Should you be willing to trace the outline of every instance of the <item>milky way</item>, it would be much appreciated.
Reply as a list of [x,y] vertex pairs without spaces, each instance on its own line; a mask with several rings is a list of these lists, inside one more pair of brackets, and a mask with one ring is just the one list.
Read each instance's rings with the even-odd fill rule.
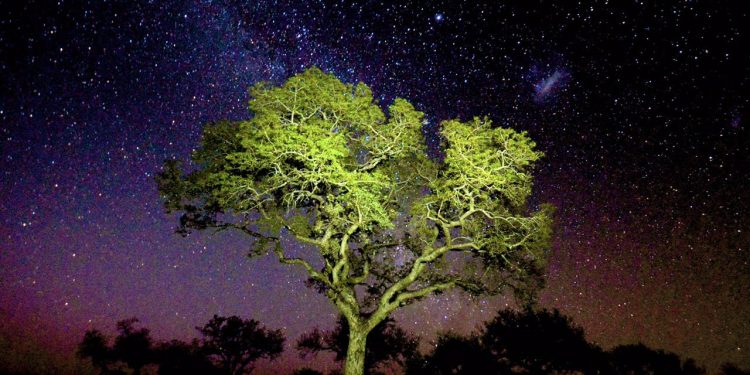
[[[433,151],[438,149],[437,125],[443,119],[488,115],[499,125],[528,131],[546,157],[538,169],[532,204],[551,201],[559,209],[543,305],[558,308],[585,328],[588,338],[606,347],[638,341],[694,358],[713,369],[726,360],[750,367],[750,253],[749,186],[750,176],[750,138],[748,128],[750,65],[747,11],[723,2],[678,2],[656,5],[633,1],[623,8],[594,2],[576,5],[519,1],[503,5],[434,1],[424,3],[265,1],[202,1],[182,2],[93,2],[27,3],[0,7],[0,236],[0,334],[70,354],[85,330],[94,326],[112,334],[115,321],[135,315],[161,339],[195,337],[195,327],[216,314],[236,314],[284,329],[290,343],[312,326],[331,327],[336,314],[325,299],[304,286],[302,271],[279,265],[271,259],[247,260],[248,243],[241,236],[197,234],[184,238],[173,233],[177,218],[163,212],[153,179],[164,159],[187,159],[206,121],[247,118],[247,87],[261,80],[277,83],[314,64],[346,81],[368,83],[382,104],[403,96],[427,114],[426,136]],[[503,297],[474,300],[460,294],[447,294],[409,307],[395,317],[400,324],[429,340],[443,329],[470,330],[511,301]],[[302,364],[290,344],[280,367],[292,368]]]

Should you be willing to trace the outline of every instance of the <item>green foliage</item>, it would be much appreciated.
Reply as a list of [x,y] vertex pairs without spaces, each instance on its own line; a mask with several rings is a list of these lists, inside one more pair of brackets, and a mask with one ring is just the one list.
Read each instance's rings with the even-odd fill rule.
[[[551,233],[551,206],[531,213],[525,205],[532,188],[531,170],[542,155],[527,134],[495,126],[486,118],[468,121],[450,120],[442,123],[444,161],[429,159],[421,130],[424,115],[403,99],[395,99],[385,114],[365,84],[346,84],[314,67],[292,77],[279,87],[260,82],[250,89],[252,118],[241,122],[218,122],[205,128],[200,148],[192,154],[192,171],[184,175],[176,161],[168,161],[156,180],[168,211],[182,211],[180,231],[184,234],[191,230],[236,228],[256,238],[251,256],[274,252],[282,263],[304,266],[312,284],[327,296],[352,325],[353,330],[368,332],[393,310],[423,297],[455,287],[474,293],[498,293],[509,288],[521,295],[531,295],[540,286]],[[319,251],[301,258],[287,258],[280,240],[285,233]],[[448,262],[444,256],[450,252],[467,254],[461,262]],[[310,257],[317,255],[323,267],[313,267]]]
[[499,128],[492,128],[490,120],[475,118],[471,121],[465,123],[455,120],[444,122],[442,134],[447,142],[444,175],[433,187],[439,197],[458,207],[467,206],[473,204],[481,208],[506,211],[517,210],[522,207],[531,191],[531,181],[530,168],[542,154],[533,150],[535,143],[529,139],[525,133],[518,133],[511,129]]

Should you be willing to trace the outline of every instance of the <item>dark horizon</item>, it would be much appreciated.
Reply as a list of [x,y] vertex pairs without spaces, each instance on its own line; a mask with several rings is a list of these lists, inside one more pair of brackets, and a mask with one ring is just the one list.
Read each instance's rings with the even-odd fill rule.
[[[526,131],[545,155],[534,172],[533,207],[547,201],[557,206],[556,227],[541,307],[557,308],[584,328],[588,339],[605,348],[637,342],[695,359],[712,373],[725,361],[750,369],[750,286],[750,130],[750,62],[747,9],[732,1],[610,5],[595,2],[573,5],[511,1],[503,4],[437,1],[402,4],[277,1],[253,3],[202,0],[193,2],[73,3],[28,2],[0,7],[0,188],[0,302],[0,340],[38,344],[44,350],[70,353],[87,329],[98,328],[113,335],[114,322],[136,315],[157,339],[197,337],[194,330],[214,314],[242,316],[285,331],[290,342],[313,327],[332,328],[337,314],[324,297],[304,286],[304,272],[278,264],[272,257],[248,260],[246,239],[236,234],[195,233],[185,238],[174,233],[177,215],[165,214],[153,180],[166,159],[187,160],[206,122],[249,118],[247,88],[259,81],[280,82],[313,65],[347,82],[368,84],[382,105],[403,96],[426,114],[425,135],[433,151],[438,149],[437,127],[442,120],[488,115],[498,125]],[[513,302],[510,296],[474,299],[460,293],[447,293],[405,308],[394,315],[399,325],[429,341],[438,331],[451,329],[464,334]],[[302,363],[288,346],[279,363],[290,361],[292,370]]]

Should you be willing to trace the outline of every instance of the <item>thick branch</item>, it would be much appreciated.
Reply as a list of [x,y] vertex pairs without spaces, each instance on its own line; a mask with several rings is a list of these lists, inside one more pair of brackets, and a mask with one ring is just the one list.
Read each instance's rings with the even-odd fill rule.
[[423,297],[435,292],[442,291],[449,289],[457,285],[455,280],[450,281],[444,282],[432,285],[419,289],[412,291],[408,291],[400,293],[397,295],[390,307],[394,309],[403,304],[411,300]]
[[[424,295],[417,295],[411,296],[413,292],[403,292],[416,281],[424,269],[426,264],[433,262],[450,251],[461,251],[469,249],[479,250],[479,246],[473,242],[469,242],[458,244],[453,244],[453,239],[450,232],[451,227],[450,223],[443,223],[440,227],[445,237],[445,245],[430,251],[425,250],[422,255],[415,260],[408,275],[391,286],[381,297],[378,309],[390,309],[409,299],[417,298]],[[445,288],[455,285],[455,280],[448,283],[437,284],[433,286],[421,289],[425,294]],[[397,300],[406,293],[407,297]]]
[[349,261],[349,238],[359,227],[359,223],[355,223],[350,226],[344,234],[339,245],[339,258],[333,270],[333,282],[335,285],[339,285],[347,279],[350,266]]
[[315,270],[310,263],[303,259],[299,258],[292,258],[286,257],[280,244],[277,244],[274,249],[274,253],[275,252],[279,260],[282,264],[301,265],[307,271],[311,278],[312,278],[323,283],[328,287],[332,287],[330,281],[321,273]]
[[358,276],[350,277],[348,283],[352,285],[356,285],[365,282],[369,276],[370,267],[370,263],[369,259],[366,258],[364,261],[363,269],[362,273]]
[[221,223],[215,225],[216,230],[217,232],[229,229],[236,229],[241,231],[244,233],[256,238],[262,238],[270,240],[279,240],[279,238],[277,237],[265,235],[261,233],[252,230],[248,228],[244,225],[229,223]]

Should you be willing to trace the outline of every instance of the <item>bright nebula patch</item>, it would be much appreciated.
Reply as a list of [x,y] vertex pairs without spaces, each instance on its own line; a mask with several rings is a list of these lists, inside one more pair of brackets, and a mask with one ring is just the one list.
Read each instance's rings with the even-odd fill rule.
[[536,102],[541,102],[551,96],[562,88],[567,81],[570,75],[566,72],[561,70],[555,70],[553,73],[541,79],[537,80],[534,86],[534,92]]

